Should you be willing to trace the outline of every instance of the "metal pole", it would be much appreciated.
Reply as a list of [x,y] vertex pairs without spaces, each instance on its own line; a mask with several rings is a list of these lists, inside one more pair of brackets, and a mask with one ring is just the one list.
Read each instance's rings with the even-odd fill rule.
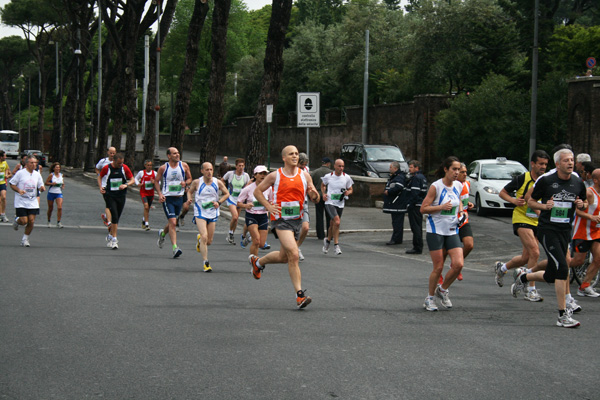
[[141,131],[144,136],[146,133],[146,111],[148,90],[149,70],[149,36],[145,34],[144,41],[144,71],[145,73],[143,81],[143,95],[142,102],[143,106],[142,119],[142,124]]
[[234,76],[234,97],[237,97],[237,91],[238,77],[238,73],[235,73]]
[[271,123],[269,123],[267,124],[268,128],[268,132],[267,151],[267,169],[271,170],[270,169],[271,153]]
[[310,132],[308,126],[306,129],[306,153],[308,158],[310,159],[309,148],[309,134]]
[[366,30],[365,39],[365,60],[364,83],[363,106],[362,138],[362,143],[365,144],[367,143],[367,122],[368,100],[368,84],[369,52],[369,30]]
[[98,6],[99,10],[98,17],[98,82],[98,87],[97,110],[97,126],[98,132],[100,128],[101,114],[102,85],[103,83],[102,70],[102,38],[101,31],[102,23],[101,10],[102,12],[101,0],[98,0]]
[[534,31],[533,56],[532,59],[532,78],[531,101],[530,131],[529,159],[536,148],[537,105],[538,81],[538,45],[539,23],[539,0],[535,0]]
[[161,53],[160,44],[160,26],[161,4],[161,0],[157,0],[157,18],[156,57],[156,90],[155,113],[155,152],[154,156],[156,163],[154,164],[159,164],[158,148],[159,150],[159,122],[160,108],[159,103],[160,81],[160,51]]
[[56,71],[56,76],[55,93],[58,97],[59,91],[59,43],[55,41],[55,51]]
[[31,104],[31,76],[29,76],[28,79],[28,131],[27,144],[27,148],[30,149],[30,144],[31,124],[31,120],[30,116],[31,116],[30,110]]

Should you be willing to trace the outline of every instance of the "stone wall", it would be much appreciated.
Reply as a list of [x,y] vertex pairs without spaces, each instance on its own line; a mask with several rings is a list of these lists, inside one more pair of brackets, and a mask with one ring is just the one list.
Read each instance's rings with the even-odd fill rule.
[[567,140],[573,147],[573,149],[576,154],[581,152],[590,154],[594,162],[600,162],[600,77],[579,77],[568,81],[568,117]]

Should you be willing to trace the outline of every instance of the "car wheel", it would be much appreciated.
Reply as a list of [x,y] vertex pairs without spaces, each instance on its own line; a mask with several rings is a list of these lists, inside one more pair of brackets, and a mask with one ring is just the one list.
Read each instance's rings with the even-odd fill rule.
[[481,199],[478,193],[476,196],[476,212],[478,216],[484,216],[487,214],[487,210],[481,205]]

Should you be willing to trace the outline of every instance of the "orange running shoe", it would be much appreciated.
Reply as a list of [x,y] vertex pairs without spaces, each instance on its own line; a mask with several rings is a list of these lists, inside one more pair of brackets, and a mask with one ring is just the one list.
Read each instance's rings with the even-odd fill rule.
[[456,278],[460,281],[464,280],[463,279],[463,277],[462,273],[459,273],[458,277]]
[[109,226],[109,222],[105,213],[102,213],[101,216],[102,222],[103,220],[104,225],[108,227]]
[[440,275],[438,283],[440,285],[442,285],[444,280],[442,275]]
[[261,272],[263,268],[259,267],[257,265],[259,258],[258,256],[251,254],[248,259],[251,266],[251,272],[253,276],[257,280],[261,278]]
[[305,307],[309,304],[310,304],[312,300],[311,297],[305,295],[305,291],[301,290],[297,292],[297,305],[298,309],[301,309]]

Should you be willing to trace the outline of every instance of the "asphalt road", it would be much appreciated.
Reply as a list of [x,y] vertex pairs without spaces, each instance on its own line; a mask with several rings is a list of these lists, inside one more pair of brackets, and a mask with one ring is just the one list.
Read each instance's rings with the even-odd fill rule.
[[[105,232],[98,217],[104,205],[93,184],[81,178],[66,181],[64,229],[45,228],[45,203],[28,248],[19,247],[22,229],[15,233],[10,224],[0,224],[0,399],[81,399],[85,398],[132,399],[408,399],[436,398],[455,399],[506,399],[510,398],[597,399],[597,333],[600,326],[600,299],[579,298],[584,311],[576,317],[583,323],[579,329],[557,328],[553,286],[537,285],[546,301],[534,304],[510,296],[508,287],[497,288],[492,281],[491,262],[511,256],[519,247],[507,217],[473,218],[476,247],[466,264],[465,279],[451,287],[452,309],[431,313],[422,310],[431,264],[428,254],[408,257],[400,246],[384,246],[390,234],[382,231],[344,234],[341,239],[343,255],[322,254],[320,241],[309,237],[302,248],[307,260],[301,264],[304,285],[314,302],[299,312],[285,265],[268,265],[259,282],[251,278],[246,251],[224,242],[227,221],[218,221],[216,240],[209,250],[213,274],[201,273],[201,258],[194,248],[195,232],[189,222],[180,230],[179,243],[185,254],[172,260],[168,246],[161,250],[156,245],[156,230],[147,233],[139,228],[141,205],[134,193],[128,199],[119,236],[119,251],[105,248]],[[150,214],[153,228],[164,223],[164,216],[156,209]],[[9,189],[9,216],[12,211],[12,193]]]

